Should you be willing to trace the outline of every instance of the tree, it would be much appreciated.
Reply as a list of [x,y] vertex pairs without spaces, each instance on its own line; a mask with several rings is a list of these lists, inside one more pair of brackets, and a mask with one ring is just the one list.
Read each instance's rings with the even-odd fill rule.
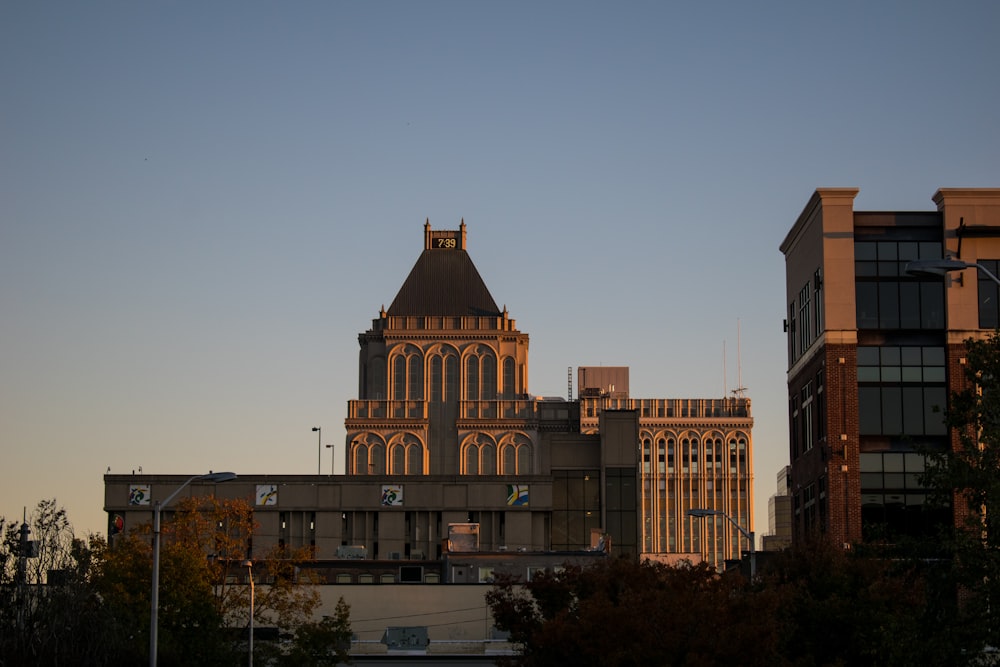
[[296,629],[294,641],[288,653],[278,657],[278,664],[290,667],[334,667],[339,664],[351,664],[349,651],[351,643],[350,606],[340,596],[333,616],[324,616],[320,621],[303,623]]
[[505,663],[523,666],[562,664],[614,666],[643,665],[710,665],[717,664],[770,665],[779,664],[777,631],[767,620],[773,616],[776,597],[766,594],[747,596],[748,583],[737,574],[720,574],[706,564],[672,567],[652,562],[621,558],[603,560],[585,568],[568,565],[558,571],[541,573],[524,586],[512,578],[501,578],[485,596],[498,628],[510,632],[511,639],[519,648],[519,655]]
[[[249,624],[250,590],[245,583],[255,527],[252,507],[244,500],[221,500],[211,497],[184,499],[178,503],[176,512],[162,524],[158,640],[159,657],[162,664],[227,664],[239,661]],[[266,585],[257,587],[254,603],[254,626],[274,626],[294,643],[303,627],[302,637],[315,637],[331,624],[318,623],[313,627],[312,618],[321,601],[316,585],[322,582],[311,569],[300,567],[313,558],[310,549],[275,548],[252,560],[255,580]],[[148,628],[151,570],[150,526],[146,524],[116,538],[114,546],[104,551],[98,589],[118,617],[132,620],[125,636],[131,638],[133,654],[145,654],[149,639]],[[264,659],[279,659],[282,647],[259,642],[255,647]],[[231,629],[243,627],[245,632],[235,636]]]
[[705,564],[672,566],[623,559],[605,560],[583,569],[573,566],[539,575],[526,585],[508,578],[497,582],[486,597],[498,628],[508,631],[519,652],[505,664],[526,667],[549,664],[683,666],[730,664],[782,667],[843,666],[893,667],[961,664],[965,657],[948,615],[954,605],[942,604],[933,562],[853,554],[819,541],[772,558],[752,583],[736,573],[719,573]]
[[84,655],[86,663],[92,665],[120,664],[115,620],[104,606],[91,585],[95,561],[92,543],[75,538],[65,511],[52,500],[41,500],[25,523],[30,532],[24,534],[29,544],[22,540],[21,522],[9,522],[0,517],[0,531],[4,535],[0,544],[0,664],[77,664]]
[[955,582],[960,589],[961,601],[958,611],[968,621],[961,626],[967,648],[976,652],[988,646],[1000,647],[1000,332],[994,332],[984,340],[966,339],[965,388],[952,394],[946,420],[958,440],[958,446],[947,451],[930,453],[930,464],[924,480],[936,493],[936,502],[953,507],[958,529],[946,537],[945,544],[949,547]]

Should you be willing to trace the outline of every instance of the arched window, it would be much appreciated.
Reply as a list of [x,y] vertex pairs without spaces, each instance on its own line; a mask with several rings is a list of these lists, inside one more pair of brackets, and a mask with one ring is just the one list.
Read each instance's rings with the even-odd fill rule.
[[444,398],[445,402],[454,402],[458,400],[460,396],[460,392],[459,387],[460,383],[459,368],[459,361],[457,357],[453,355],[449,355],[445,357],[445,394]]
[[479,475],[479,470],[478,462],[479,454],[479,447],[473,443],[467,446],[465,453],[466,457],[465,473],[468,475]]
[[495,400],[497,393],[497,362],[496,358],[490,351],[481,356],[480,361],[482,379],[481,380],[481,390],[480,395],[483,400]]
[[496,448],[491,444],[486,444],[481,446],[481,467],[480,465],[481,474],[486,475],[495,475],[497,463],[496,458]]
[[401,401],[406,399],[406,364],[407,360],[405,356],[399,355],[394,358],[393,363],[393,375],[392,379],[393,395],[393,400]]
[[443,391],[443,361],[440,356],[434,355],[430,361],[430,393],[429,400],[432,402],[440,402],[444,400]]
[[642,442],[642,472],[645,474],[651,474],[651,443],[650,439],[646,438]]
[[406,471],[408,475],[419,475],[423,474],[423,447],[417,444],[411,444],[406,447],[407,467]]
[[356,446],[354,453],[354,473],[360,475],[368,474],[368,447],[362,443]]
[[530,446],[525,444],[517,446],[517,470],[518,474],[532,474],[532,459],[531,455],[532,451]]
[[660,438],[657,444],[657,472],[661,474],[666,473],[666,439]]
[[397,475],[405,474],[405,460],[406,450],[403,445],[394,445],[391,450],[391,470],[392,474]]
[[408,398],[411,400],[423,400],[423,359],[418,355],[415,354],[409,357],[409,385]]
[[511,357],[505,357],[503,361],[502,381],[503,385],[502,390],[502,398],[508,400],[514,399],[515,395],[515,360]]
[[466,361],[466,400],[479,400],[479,359],[474,356],[469,356]]
[[369,454],[370,456],[369,467],[371,474],[378,475],[384,475],[386,471],[385,449],[381,444],[371,445]]
[[516,460],[517,451],[515,445],[505,445],[502,450],[502,474],[516,474],[517,467]]

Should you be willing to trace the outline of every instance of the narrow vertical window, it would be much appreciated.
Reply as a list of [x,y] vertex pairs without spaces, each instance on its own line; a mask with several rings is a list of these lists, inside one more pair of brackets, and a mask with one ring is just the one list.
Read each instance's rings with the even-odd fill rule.
[[441,356],[435,356],[431,358],[430,367],[431,379],[430,386],[430,395],[429,400],[433,402],[440,402],[444,399],[443,390],[443,362]]
[[393,376],[391,380],[391,384],[393,388],[393,399],[398,401],[405,400],[406,396],[406,358],[400,354],[393,361]]
[[423,400],[423,359],[418,355],[415,354],[409,357],[408,381],[409,387],[408,396],[409,400]]
[[479,400],[479,359],[474,356],[468,356],[466,363],[466,400]]
[[505,357],[503,361],[503,381],[502,395],[505,400],[512,400],[515,396],[515,360],[511,357]]

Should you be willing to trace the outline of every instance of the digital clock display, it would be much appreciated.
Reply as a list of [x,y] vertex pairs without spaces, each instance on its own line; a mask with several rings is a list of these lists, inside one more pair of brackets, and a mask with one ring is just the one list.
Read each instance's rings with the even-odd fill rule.
[[452,250],[460,248],[459,238],[459,234],[454,232],[447,232],[443,233],[434,233],[431,242],[431,248],[435,249]]

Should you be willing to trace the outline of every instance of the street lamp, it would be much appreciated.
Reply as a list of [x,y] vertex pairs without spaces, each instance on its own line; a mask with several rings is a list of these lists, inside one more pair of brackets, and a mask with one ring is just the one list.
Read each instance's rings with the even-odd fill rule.
[[908,262],[904,268],[905,273],[915,276],[942,276],[954,271],[959,271],[970,268],[975,268],[983,273],[1000,286],[1000,279],[985,267],[978,263],[964,261],[952,258],[944,258],[940,259],[921,259]]
[[331,449],[331,463],[331,475],[335,474],[334,473],[335,455],[334,457],[335,451],[335,444],[328,444],[324,447]]
[[688,516],[696,518],[703,518],[711,516],[722,516],[729,520],[749,542],[750,562],[750,577],[752,581],[756,573],[756,560],[755,537],[754,532],[745,530],[737,521],[721,510],[706,509],[698,508],[693,508],[686,511]]
[[322,448],[321,443],[321,427],[313,427],[312,431],[318,433],[318,461],[317,474],[321,474],[321,452]]
[[151,596],[150,642],[149,659],[150,667],[157,667],[158,628],[159,568],[160,562],[160,539],[161,511],[186,487],[193,482],[200,481],[219,483],[236,479],[237,475],[232,472],[222,472],[216,473],[210,472],[206,474],[193,476],[178,487],[163,501],[156,501],[153,508],[153,556]]
[[255,601],[254,603],[255,588],[253,576],[253,564],[251,560],[247,560],[242,563],[248,568],[249,581],[250,583],[250,604],[249,627],[249,667],[253,667],[254,643],[254,621]]

